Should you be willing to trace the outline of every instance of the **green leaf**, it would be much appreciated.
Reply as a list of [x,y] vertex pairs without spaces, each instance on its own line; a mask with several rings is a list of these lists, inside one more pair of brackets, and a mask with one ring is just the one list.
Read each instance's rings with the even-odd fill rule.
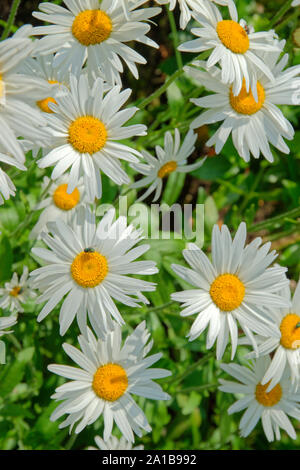
[[193,172],[192,175],[200,179],[208,180],[209,181],[213,181],[219,178],[223,178],[226,173],[230,168],[230,163],[222,156],[215,156],[215,157],[207,159],[203,165],[203,166]]
[[0,270],[0,281],[8,280],[11,276],[13,257],[11,245],[9,239],[5,237],[1,240],[0,247],[0,257],[1,261]]
[[26,366],[32,358],[34,353],[34,349],[32,346],[21,351],[11,365],[4,367],[0,376],[0,396],[4,397],[11,393],[15,387],[17,385],[21,382],[24,376]]

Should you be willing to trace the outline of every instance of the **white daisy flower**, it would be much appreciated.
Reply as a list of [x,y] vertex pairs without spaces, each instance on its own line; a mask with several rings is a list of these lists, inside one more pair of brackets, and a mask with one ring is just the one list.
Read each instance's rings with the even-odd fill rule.
[[[11,196],[15,196],[15,192],[16,190],[15,186],[12,181],[6,173],[0,168],[0,205],[4,204],[4,200],[8,200]],[[0,161],[3,161],[1,157],[0,155]]]
[[275,80],[271,81],[263,75],[258,75],[257,87],[258,91],[258,102],[255,101],[252,91],[246,92],[245,81],[239,95],[235,97],[230,86],[221,83],[221,73],[217,66],[205,71],[205,63],[200,61],[194,63],[201,67],[202,71],[191,67],[186,68],[187,73],[201,83],[201,85],[214,92],[214,94],[201,98],[191,100],[195,105],[209,109],[196,118],[191,124],[192,129],[204,125],[224,121],[216,132],[205,145],[211,146],[215,145],[216,154],[221,151],[230,134],[232,134],[233,143],[239,154],[247,163],[250,159],[250,154],[259,159],[260,153],[270,162],[274,161],[269,143],[285,154],[290,152],[283,138],[290,140],[294,137],[294,129],[277,105],[300,105],[300,80],[299,76],[300,69],[299,65],[284,70],[288,59],[287,53],[277,64],[278,53],[265,55],[265,62],[273,72]]
[[65,89],[65,94],[56,97],[57,104],[49,104],[54,114],[46,114],[52,137],[51,145],[52,150],[38,161],[38,165],[43,168],[55,165],[51,178],[55,180],[71,168],[69,178],[68,193],[72,193],[78,185],[79,177],[83,176],[85,190],[90,201],[94,201],[95,197],[100,198],[102,193],[100,170],[102,171],[118,185],[129,183],[130,179],[126,173],[121,167],[120,159],[131,162],[137,162],[140,153],[133,149],[116,141],[138,135],[146,135],[146,127],[140,124],[122,127],[136,112],[138,108],[132,107],[119,111],[121,107],[127,100],[131,93],[130,88],[120,92],[120,86],[115,86],[103,97],[104,82],[100,77],[96,81],[91,89],[86,75],[81,75],[79,80],[71,74],[70,81],[70,90]]
[[[190,20],[192,15],[192,11],[197,11],[201,13],[206,12],[206,6],[207,2],[211,1],[221,6],[226,6],[230,9],[231,16],[234,21],[238,21],[238,16],[235,4],[233,0],[178,0],[178,3],[181,12],[180,17],[180,28],[185,29],[187,24]],[[160,4],[169,4],[170,11],[174,11],[177,1],[177,0],[155,0]]]
[[36,298],[36,293],[32,289],[30,283],[28,279],[28,267],[24,265],[22,276],[21,274],[20,280],[16,272],[14,273],[12,278],[10,282],[5,283],[4,288],[0,288],[0,308],[5,309],[9,309],[13,313],[20,313],[24,312],[22,305],[26,303],[29,298]]
[[269,442],[275,439],[280,440],[280,428],[286,431],[293,440],[297,437],[293,426],[287,415],[300,420],[300,395],[291,391],[289,375],[285,374],[277,385],[269,392],[267,390],[268,384],[262,385],[262,379],[266,371],[270,364],[270,358],[266,356],[256,360],[249,367],[241,366],[237,364],[222,364],[221,367],[224,371],[239,381],[241,383],[220,379],[221,386],[219,388],[222,392],[237,394],[242,394],[245,396],[239,399],[228,409],[228,413],[231,414],[246,409],[240,422],[239,428],[242,437],[247,437],[255,427],[259,420],[261,419],[264,432]]
[[125,2],[102,0],[101,5],[98,0],[64,0],[67,9],[57,5],[46,2],[39,5],[41,12],[34,12],[32,16],[51,24],[47,26],[35,27],[33,35],[45,35],[39,42],[36,52],[42,54],[56,52],[54,66],[67,70],[71,67],[73,72],[80,70],[86,62],[89,69],[102,72],[107,82],[121,85],[120,75],[123,71],[123,65],[120,59],[124,61],[134,76],[138,78],[136,63],[145,64],[146,60],[137,52],[124,43],[131,41],[137,41],[158,48],[157,44],[145,35],[151,30],[146,21],[161,12],[161,8],[151,8],[137,9],[147,1],[145,0],[128,0],[127,5],[129,16],[123,10]]
[[212,263],[208,258],[196,245],[190,244],[190,249],[183,250],[183,256],[192,269],[179,265],[171,265],[176,274],[196,288],[172,294],[172,299],[183,303],[182,316],[188,316],[196,313],[198,314],[192,326],[188,336],[190,341],[196,340],[209,324],[206,346],[209,350],[217,339],[217,359],[222,358],[230,334],[232,346],[232,360],[235,354],[238,340],[238,323],[257,352],[257,347],[253,332],[266,336],[270,336],[275,327],[265,312],[266,307],[284,307],[289,306],[289,301],[274,293],[289,283],[284,273],[288,270],[279,266],[269,267],[277,256],[275,251],[268,253],[271,243],[267,243],[261,247],[262,238],[257,238],[245,247],[246,235],[246,224],[242,221],[233,240],[226,225],[222,225],[221,231],[215,224],[212,234]]
[[[99,449],[104,451],[111,450],[143,450],[144,446],[143,445],[139,445],[134,447],[132,447],[132,442],[127,441],[123,436],[119,439],[112,435],[106,442],[100,437],[98,436],[95,437],[95,441]],[[91,446],[87,449],[90,450],[97,450],[97,448]]]
[[43,209],[38,221],[30,233],[30,238],[35,238],[39,239],[41,232],[48,232],[46,223],[55,221],[59,218],[68,224],[71,220],[77,208],[82,204],[86,204],[86,197],[82,177],[79,181],[78,185],[71,194],[67,194],[68,181],[68,177],[60,177],[57,181],[50,184],[51,180],[45,176],[42,185],[42,193],[48,188],[44,198],[34,209],[37,211]]
[[95,217],[88,208],[81,207],[76,211],[73,226],[65,224],[60,218],[47,226],[52,235],[42,233],[41,238],[50,249],[33,248],[33,253],[44,261],[46,265],[32,272],[34,286],[44,291],[36,302],[48,301],[38,316],[38,321],[42,320],[53,310],[66,294],[68,294],[64,301],[60,310],[60,330],[61,336],[65,333],[77,315],[77,321],[83,334],[86,329],[86,313],[91,322],[96,314],[104,332],[112,327],[111,315],[120,324],[124,323],[119,311],[115,304],[113,299],[131,307],[140,307],[139,302],[148,303],[147,299],[142,295],[142,291],[154,291],[156,284],[127,276],[128,274],[145,275],[158,273],[155,262],[151,261],[134,261],[149,249],[149,245],[143,244],[137,247],[132,248],[142,240],[142,230],[136,231],[132,225],[127,226],[126,216],[119,217],[113,224],[115,209],[110,209],[97,226],[95,221]]
[[[68,87],[69,83],[69,74],[60,68],[55,68],[53,65],[53,61],[54,57],[53,54],[43,56],[39,56],[35,58],[30,57],[25,60],[21,70],[28,75],[39,77],[49,85],[45,88],[45,92],[44,96],[37,100],[36,104],[42,112],[53,113],[49,106],[49,103],[56,103],[55,97],[58,93],[62,93],[65,86]],[[40,43],[36,39],[35,44]],[[31,95],[28,99],[32,100]]]
[[72,380],[72,381],[58,387],[52,398],[62,402],[49,418],[53,421],[65,414],[70,415],[59,425],[60,429],[70,425],[70,431],[79,420],[74,433],[79,433],[88,425],[94,423],[102,414],[104,419],[104,442],[110,438],[114,421],[127,441],[134,442],[134,433],[141,437],[143,431],[150,432],[151,428],[145,415],[132,398],[132,394],[155,400],[167,400],[171,397],[164,392],[160,386],[151,380],[167,377],[172,374],[166,369],[148,368],[162,357],[161,353],[156,354],[146,357],[152,347],[152,341],[148,342],[150,335],[143,321],[127,338],[122,347],[121,330],[117,324],[114,325],[114,331],[108,333],[104,340],[97,338],[102,332],[95,328],[97,339],[88,328],[87,337],[82,336],[78,338],[82,352],[72,346],[65,343],[63,347],[68,356],[80,366],[80,368],[61,365],[51,365],[47,368],[52,372]]
[[3,335],[12,333],[12,331],[3,331],[6,330],[8,328],[10,328],[16,324],[17,322],[17,317],[15,316],[7,316],[5,317],[0,317],[0,337],[4,336]]
[[132,183],[131,188],[139,188],[150,185],[146,192],[137,201],[142,201],[150,194],[155,191],[153,202],[160,197],[163,185],[163,179],[173,172],[185,173],[190,172],[200,167],[204,163],[205,158],[198,162],[190,165],[186,164],[188,158],[195,150],[195,143],[197,136],[191,129],[185,137],[181,146],[180,143],[180,132],[175,128],[174,141],[171,132],[166,132],[164,138],[164,148],[158,145],[155,147],[156,153],[156,158],[146,151],[141,151],[145,163],[137,163],[131,164],[131,167],[146,177],[144,177],[133,184]]
[[47,132],[40,127],[47,124],[39,112],[24,102],[27,95],[39,97],[44,90],[44,82],[37,77],[30,76],[17,72],[24,60],[29,56],[33,49],[33,43],[28,37],[32,29],[31,25],[26,25],[19,29],[17,33],[12,37],[1,42],[0,45],[0,125],[1,129],[0,136],[0,140],[1,152],[10,155],[14,154],[14,159],[23,165],[25,161],[24,153],[20,141],[16,138],[22,136],[42,145],[48,137]]
[[[272,359],[270,365],[266,371],[262,381],[263,386],[268,383],[267,393],[280,382],[286,368],[288,368],[291,381],[296,390],[299,385],[300,375],[300,293],[300,283],[299,281],[292,300],[291,308],[287,309],[272,309],[271,314],[274,322],[278,327],[276,331],[269,335],[269,338],[261,338],[258,350],[259,356],[266,355],[272,353]],[[290,288],[288,288],[281,294],[291,300],[291,295]],[[255,357],[255,353],[249,353],[248,357]]]
[[300,5],[300,0],[294,0],[291,5],[291,6],[295,7]]
[[[0,166],[3,164],[13,166],[18,169],[22,171],[26,171],[28,169],[23,165],[24,157],[21,153],[17,155],[10,152],[8,155],[8,152],[0,142]],[[0,205],[4,203],[4,200],[8,200],[11,196],[15,196],[16,189],[12,181],[5,171],[0,167]],[[21,148],[24,148],[22,144],[21,143]]]
[[192,29],[191,32],[199,38],[183,43],[178,49],[185,52],[191,52],[195,53],[213,49],[212,53],[207,61],[207,67],[210,68],[219,62],[222,70],[219,79],[224,83],[232,86],[232,92],[235,97],[241,92],[244,81],[247,93],[251,87],[255,100],[258,101],[257,79],[258,74],[262,74],[270,80],[274,79],[273,75],[269,68],[260,57],[261,50],[269,52],[279,50],[278,44],[274,44],[274,31],[262,32],[247,32],[245,21],[223,20],[219,10],[214,5],[207,2],[207,7],[208,15],[201,14],[198,12],[193,12],[193,16],[201,27]]

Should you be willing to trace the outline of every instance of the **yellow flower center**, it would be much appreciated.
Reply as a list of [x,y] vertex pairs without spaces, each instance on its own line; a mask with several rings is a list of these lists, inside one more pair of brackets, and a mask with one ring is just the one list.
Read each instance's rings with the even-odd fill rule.
[[117,400],[124,394],[127,389],[128,385],[128,380],[127,375],[125,369],[121,366],[117,364],[109,363],[109,364],[99,367],[94,375],[92,385],[94,392],[101,398],[105,400],[113,402]]
[[242,88],[238,96],[234,96],[231,87],[230,92],[230,103],[232,107],[236,112],[241,114],[250,115],[254,114],[259,111],[262,107],[265,101],[265,91],[262,85],[258,81],[257,84],[258,102],[256,102],[253,96],[251,89],[247,93],[246,88],[245,79],[243,79],[243,83]]
[[256,400],[261,404],[266,407],[270,407],[273,406],[279,402],[282,396],[282,389],[280,385],[281,384],[277,384],[271,391],[267,393],[266,390],[270,384],[270,380],[267,384],[263,385],[261,383],[257,384],[255,392]]
[[86,46],[95,45],[100,43],[106,40],[110,35],[112,31],[112,22],[109,16],[102,10],[97,9],[95,10],[86,10],[79,13],[75,18],[72,27],[72,34],[82,45]]
[[61,209],[67,211],[72,209],[79,203],[80,199],[80,194],[78,189],[76,188],[75,187],[74,191],[70,194],[67,193],[67,189],[68,185],[66,184],[61,184],[61,185],[57,187],[53,195],[53,200],[56,206]]
[[288,349],[298,349],[300,346],[300,328],[296,325],[300,323],[300,316],[296,314],[290,313],[285,316],[282,320],[280,325],[281,337],[280,341],[282,346]]
[[87,153],[92,154],[97,152],[103,148],[106,142],[107,138],[107,132],[105,127],[103,123],[98,119],[91,116],[84,116],[78,118],[72,122],[69,128],[69,137],[68,141],[73,147],[73,148],[81,153]]
[[177,162],[175,161],[169,161],[160,168],[157,174],[159,178],[163,178],[167,176],[169,174],[173,172],[177,169]]
[[222,274],[215,279],[211,285],[210,290],[210,294],[213,301],[222,311],[232,311],[239,307],[243,300],[245,293],[245,288],[244,284],[240,281],[238,277],[232,274]]
[[107,275],[108,271],[108,265],[106,257],[97,252],[90,251],[86,250],[78,254],[73,261],[71,267],[71,273],[74,280],[81,286],[85,288],[89,288],[94,287],[101,283]]
[[[53,113],[53,112],[49,107],[49,103],[52,103],[57,104],[56,100],[52,97],[47,97],[47,98],[37,101],[37,104],[42,111],[48,113]],[[48,80],[48,83],[53,84],[58,84],[59,82],[55,80]]]
[[219,38],[225,47],[233,52],[238,54],[242,54],[246,53],[249,48],[250,44],[249,38],[246,31],[244,29],[240,24],[232,20],[225,20],[218,22],[216,30]]
[[16,297],[20,294],[21,290],[21,287],[19,286],[15,286],[10,292],[10,296],[15,297]]

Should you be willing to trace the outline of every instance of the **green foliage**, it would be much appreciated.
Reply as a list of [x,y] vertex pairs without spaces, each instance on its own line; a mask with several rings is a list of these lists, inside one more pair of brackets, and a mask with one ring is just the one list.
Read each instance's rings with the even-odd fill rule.
[[[151,247],[144,258],[155,260],[160,270],[151,280],[157,283],[156,291],[147,295],[152,305],[135,310],[123,306],[122,313],[126,322],[125,334],[145,318],[154,341],[153,352],[163,352],[159,366],[172,370],[172,379],[159,381],[172,398],[168,403],[139,399],[153,430],[140,441],[149,449],[298,449],[300,442],[300,431],[295,442],[283,434],[281,442],[268,444],[260,424],[247,439],[240,438],[238,431],[240,414],[229,416],[226,411],[235,398],[217,390],[218,379],[224,375],[213,355],[207,352],[203,335],[190,344],[186,337],[192,321],[190,317],[181,318],[179,305],[170,301],[170,293],[189,287],[171,271],[171,263],[183,264],[182,251],[188,240],[159,240],[147,240]],[[190,202],[205,205],[204,249],[209,251],[212,225],[223,221],[234,231],[243,219],[251,229],[250,237],[261,235],[265,240],[271,240],[279,254],[278,262],[289,269],[288,274],[291,279],[298,280],[300,272],[300,210],[292,217],[286,212],[300,209],[300,131],[297,131],[288,157],[274,150],[275,163],[271,164],[262,160],[245,163],[237,154],[231,142],[227,142],[220,156],[208,156],[206,163],[191,175],[172,174],[165,185],[161,201],[169,204]],[[46,370],[49,363],[71,364],[61,348],[64,341],[77,345],[78,328],[74,323],[64,338],[59,337],[58,308],[40,324],[35,321],[41,307],[31,302],[20,315],[14,333],[4,338],[6,345],[6,364],[0,365],[0,449],[83,449],[93,444],[94,436],[103,432],[102,419],[84,430],[76,439],[48,418],[57,405],[49,398],[63,381]],[[18,190],[16,196],[0,208],[0,281],[2,285],[10,279],[13,272],[21,274],[24,263],[32,270],[39,266],[30,253],[33,243],[28,236],[39,215],[32,212],[41,197],[41,182],[44,175],[50,176],[51,172],[38,169],[31,154],[26,157],[29,170],[24,174],[8,167],[7,171]],[[128,75],[124,78],[133,87],[137,106],[143,103],[142,110],[133,118],[132,123],[141,122],[148,126],[148,135],[138,138],[132,144],[138,149],[145,148],[151,153],[155,145],[162,144],[165,131],[178,127],[184,134],[199,110],[189,102],[189,98],[202,96],[205,90],[197,87],[182,73],[161,95],[155,96],[146,106],[144,101],[158,88],[154,80],[146,84],[142,77],[138,84]],[[263,15],[254,1],[237,0],[237,6],[242,17],[251,22],[258,30],[266,28],[283,1],[265,0],[258,3],[267,6]],[[290,53],[290,64],[299,63],[299,50],[294,48],[291,36],[298,19],[294,11],[285,15],[277,25],[280,35],[287,38],[286,50]],[[158,69],[168,80],[177,69],[176,58],[170,53],[167,58],[160,57],[152,72]],[[103,176],[103,203],[114,202],[118,194],[118,188]],[[295,127],[299,121],[299,108],[283,109]],[[199,138],[194,159],[207,154],[207,150]],[[15,31],[15,26],[1,19],[4,34]],[[178,32],[181,43],[191,37],[189,30]],[[166,28],[157,28],[157,42],[163,43],[159,35],[165,35]],[[230,355],[227,349],[223,362],[230,362]],[[168,47],[172,49],[170,28],[168,32]],[[215,126],[210,126],[206,140],[215,130]],[[130,201],[134,202],[137,192],[130,192]],[[239,350],[238,361],[243,362],[243,351]],[[280,217],[268,225],[268,218]],[[184,62],[193,59],[187,55],[183,57]],[[134,175],[128,166],[128,172],[132,179]]]

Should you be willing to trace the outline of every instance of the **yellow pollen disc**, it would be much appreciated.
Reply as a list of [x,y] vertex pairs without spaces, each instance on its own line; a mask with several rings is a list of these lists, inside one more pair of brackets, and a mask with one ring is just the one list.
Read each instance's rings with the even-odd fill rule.
[[97,252],[86,252],[84,251],[76,256],[71,266],[71,273],[74,280],[81,286],[85,288],[91,288],[96,286],[102,282],[106,276],[108,272],[108,265],[106,257]]
[[72,27],[72,34],[82,45],[87,46],[99,44],[107,39],[110,35],[112,31],[112,22],[109,16],[102,10],[97,9],[95,10],[86,10],[79,13],[74,20]]
[[273,406],[279,402],[282,396],[282,389],[280,385],[281,384],[277,384],[271,391],[267,393],[266,390],[270,384],[270,380],[267,384],[263,385],[260,382],[256,387],[255,394],[257,402],[259,403],[266,407],[270,407]]
[[73,148],[81,153],[87,153],[92,154],[97,152],[103,148],[106,142],[107,138],[107,132],[105,127],[103,123],[98,119],[91,116],[78,117],[74,122],[72,122],[69,128],[69,137],[68,141],[73,147]]
[[169,161],[160,168],[157,174],[159,178],[163,178],[167,176],[169,174],[173,172],[177,169],[177,162],[175,161]]
[[52,97],[48,97],[42,100],[37,101],[37,104],[42,111],[46,113],[53,113],[49,106],[49,103],[53,103],[56,104],[56,100]]
[[112,402],[117,400],[124,394],[127,389],[128,385],[128,380],[126,372],[123,367],[117,364],[109,363],[109,364],[99,367],[94,375],[92,385],[94,391],[98,396],[104,400],[110,401]]
[[211,285],[210,290],[210,295],[214,303],[223,311],[232,311],[240,306],[243,300],[245,293],[245,287],[243,283],[238,279],[238,277],[232,274],[222,274],[215,279]]
[[300,316],[296,314],[291,313],[286,315],[281,322],[280,327],[281,335],[281,339],[280,341],[282,346],[288,349],[298,349],[300,346],[300,328],[296,326],[300,321]]
[[21,287],[19,286],[15,286],[10,292],[10,296],[15,297],[17,297],[19,294],[21,290]]
[[238,113],[246,115],[250,115],[254,114],[259,111],[262,107],[265,101],[265,92],[263,86],[257,81],[258,102],[256,102],[253,96],[251,89],[247,93],[246,88],[245,79],[243,79],[243,83],[242,88],[238,96],[234,96],[231,87],[230,92],[230,103],[233,109]]
[[242,54],[246,53],[249,48],[250,44],[249,38],[246,31],[244,29],[240,24],[232,20],[225,20],[218,22],[216,30],[219,38],[225,47],[233,52],[238,54]]
[[53,195],[53,200],[56,206],[61,209],[67,211],[72,209],[79,203],[80,199],[80,194],[78,189],[76,188],[75,187],[74,191],[70,194],[67,193],[67,189],[68,185],[67,184],[63,184],[59,186],[58,186],[55,191]]
[[[53,103],[57,104],[56,100],[52,97],[48,97],[44,99],[37,101],[37,104],[42,111],[48,113],[53,113],[53,112],[49,107],[49,103]],[[58,84],[59,82],[55,80],[48,80],[48,83],[53,84]]]

